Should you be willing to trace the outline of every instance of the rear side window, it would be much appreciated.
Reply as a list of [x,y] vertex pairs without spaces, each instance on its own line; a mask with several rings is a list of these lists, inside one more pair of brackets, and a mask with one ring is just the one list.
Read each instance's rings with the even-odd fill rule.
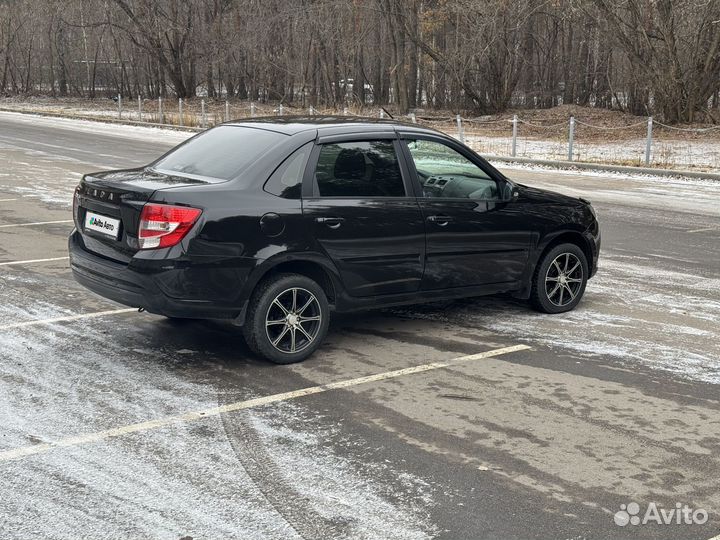
[[315,176],[320,197],[402,197],[406,195],[393,140],[377,140],[329,144],[323,145],[320,150]]
[[277,196],[289,199],[301,199],[301,187],[307,161],[310,153],[312,149],[313,143],[308,143],[297,150],[288,157],[275,171],[269,178],[264,187],[265,191]]
[[216,127],[205,132],[173,150],[152,167],[161,172],[200,177],[206,180],[226,181],[237,177],[242,171],[270,148],[284,140],[287,136],[276,132],[230,125]]

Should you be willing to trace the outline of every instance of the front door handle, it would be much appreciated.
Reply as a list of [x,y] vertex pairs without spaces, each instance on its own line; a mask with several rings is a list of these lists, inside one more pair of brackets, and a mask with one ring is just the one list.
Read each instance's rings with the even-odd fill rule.
[[427,217],[427,220],[431,222],[435,223],[440,226],[444,226],[453,221],[453,219],[451,216],[443,215],[435,215]]
[[340,217],[318,217],[314,219],[318,223],[324,224],[333,229],[337,229],[345,220],[344,218]]

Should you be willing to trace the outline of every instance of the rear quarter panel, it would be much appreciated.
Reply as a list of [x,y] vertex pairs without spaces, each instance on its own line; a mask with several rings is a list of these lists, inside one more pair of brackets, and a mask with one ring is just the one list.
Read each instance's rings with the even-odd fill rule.
[[[260,158],[236,180],[198,187],[190,186],[180,188],[159,190],[154,193],[151,201],[169,204],[183,204],[203,209],[202,214],[192,231],[181,243],[186,268],[170,282],[164,284],[164,292],[170,296],[203,299],[240,307],[246,298],[245,284],[264,260],[289,251],[303,251],[308,249],[307,240],[308,236],[302,216],[302,200],[282,199],[262,190],[266,180],[289,153],[315,138],[315,132],[305,132],[288,138],[286,142]],[[271,216],[271,227],[261,225],[264,216]]]

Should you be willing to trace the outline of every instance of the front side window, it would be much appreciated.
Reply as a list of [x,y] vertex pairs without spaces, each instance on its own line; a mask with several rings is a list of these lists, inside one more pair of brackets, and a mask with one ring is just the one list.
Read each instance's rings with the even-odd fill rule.
[[276,132],[239,126],[225,125],[208,130],[179,146],[153,165],[154,169],[164,173],[184,175],[220,182],[234,179],[246,168],[269,149],[286,139],[286,135]]
[[394,143],[390,140],[378,140],[328,144],[322,145],[319,155],[315,175],[320,197],[402,197],[406,196]]
[[408,140],[408,147],[413,160],[424,197],[461,198],[488,200],[496,200],[500,197],[497,182],[474,163],[457,151],[446,145],[435,141],[423,140]]

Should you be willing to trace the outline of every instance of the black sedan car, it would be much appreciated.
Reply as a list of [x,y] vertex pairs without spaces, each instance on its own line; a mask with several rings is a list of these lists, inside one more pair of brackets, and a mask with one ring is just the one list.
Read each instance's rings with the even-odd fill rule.
[[74,229],[69,240],[71,266],[78,283],[107,298],[166,317],[231,319],[242,328],[248,344],[256,353],[278,364],[304,360],[320,346],[327,332],[330,313],[508,292],[546,313],[559,313],[574,309],[583,295],[587,280],[596,273],[600,242],[599,226],[591,204],[586,201],[513,183],[470,149],[442,133],[412,124],[343,117],[280,117],[226,123],[195,136],[144,168],[86,174],[74,193]]

